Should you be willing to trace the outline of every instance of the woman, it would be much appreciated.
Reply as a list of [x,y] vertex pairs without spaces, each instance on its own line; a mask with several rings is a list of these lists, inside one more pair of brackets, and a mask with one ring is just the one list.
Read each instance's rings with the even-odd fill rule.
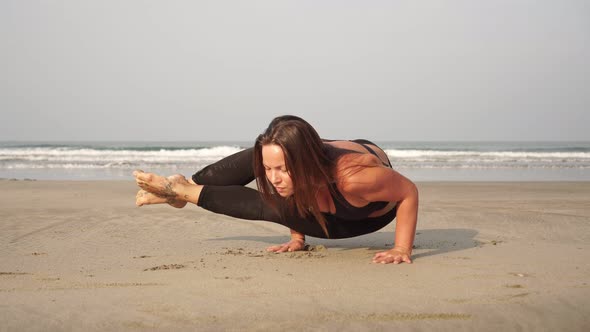
[[[138,206],[165,203],[180,208],[191,202],[210,211],[243,219],[272,221],[290,227],[291,240],[281,245],[268,247],[268,251],[279,252],[303,250],[305,246],[305,235],[323,238],[344,238],[358,236],[379,230],[397,217],[394,248],[376,254],[372,261],[376,263],[411,263],[411,255],[417,222],[418,194],[416,186],[409,180],[392,169],[386,154],[374,144],[365,140],[343,141],[322,140],[313,127],[301,118],[293,116],[282,116],[274,119],[263,134],[258,137],[253,148],[244,150],[206,167],[192,176],[190,181],[178,174],[167,178],[138,170],[133,173],[140,188],[135,201]],[[255,179],[256,179],[259,191],[244,186]]]

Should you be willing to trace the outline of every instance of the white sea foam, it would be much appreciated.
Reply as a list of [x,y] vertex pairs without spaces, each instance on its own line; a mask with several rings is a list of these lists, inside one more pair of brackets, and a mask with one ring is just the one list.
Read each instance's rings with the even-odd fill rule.
[[438,168],[443,169],[448,169],[453,168],[460,169],[473,168],[471,169],[494,168],[575,168],[586,169],[590,168],[590,153],[586,152],[545,152],[523,151],[447,151],[425,150],[405,150],[387,149],[386,152],[394,167],[434,169]]
[[164,164],[169,166],[177,164],[195,164],[210,163],[242,150],[241,148],[228,146],[219,146],[210,148],[194,149],[165,149],[141,151],[137,150],[80,149],[64,148],[0,148],[0,167],[7,168],[75,168],[134,167],[138,165],[145,165]]
[[228,155],[242,150],[241,148],[226,146],[218,146],[218,147],[195,149],[178,149],[172,150],[166,149],[142,151],[138,150],[114,150],[104,149],[100,150],[94,149],[49,148],[0,148],[0,158],[42,156],[49,157],[53,156],[58,157],[65,157],[69,156],[82,157],[92,157],[119,156],[171,158],[181,158],[185,157],[194,158],[221,158]]
[[507,151],[447,151],[425,150],[404,150],[386,149],[385,151],[390,157],[397,158],[447,158],[460,157],[464,158],[469,157],[487,158],[494,159],[524,159],[531,158],[540,159],[544,158],[548,160],[561,159],[571,159],[590,160],[590,153],[586,152],[531,152],[525,151],[521,152]]
[[[219,145],[199,148],[157,148],[143,147],[118,149],[112,148],[83,148],[71,146],[59,147],[44,146],[18,147],[0,147],[0,169],[130,169],[139,167],[152,168],[184,168],[197,170],[220,159],[242,150],[239,146]],[[432,169],[470,169],[495,168],[499,169],[512,168],[518,169],[527,168],[539,168],[590,169],[590,153],[587,149],[582,151],[494,151],[431,149],[384,149],[395,168]]]

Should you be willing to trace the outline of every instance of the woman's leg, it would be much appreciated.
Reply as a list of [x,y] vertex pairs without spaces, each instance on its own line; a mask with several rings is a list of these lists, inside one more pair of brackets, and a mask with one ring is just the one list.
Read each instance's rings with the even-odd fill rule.
[[[269,221],[283,225],[300,233],[313,237],[326,238],[323,230],[319,223],[311,216],[299,217],[296,211],[288,206],[287,201],[279,201],[279,205],[276,209],[264,201],[257,190],[239,185],[225,186],[200,185],[191,183],[186,180],[182,181],[171,181],[167,178],[154,174],[138,171],[134,173],[138,184],[142,189],[168,201],[191,202],[205,209],[215,213],[222,214],[241,219]],[[397,211],[393,209],[392,211],[380,217],[351,221],[341,219],[325,213],[326,223],[330,237],[334,239],[354,237],[374,232],[389,224],[395,217]]]
[[[217,162],[208,166],[194,174],[188,181],[194,185],[245,185],[254,180],[253,164],[253,148],[249,148],[224,158]],[[141,206],[146,205],[167,203],[174,207],[181,208],[186,205],[186,201],[175,199],[169,196],[165,197],[153,192],[154,189],[139,190],[136,196],[136,205]],[[181,175],[174,175],[167,178],[170,183],[165,183],[160,177],[156,176],[150,178],[148,182],[154,181],[160,183],[156,186],[169,186],[177,182],[187,182],[186,178]],[[138,179],[136,174],[136,180],[145,182],[148,173],[140,172],[141,179]],[[194,187],[199,191],[198,187]]]
[[220,186],[212,185],[203,185],[191,183],[185,179],[181,181],[172,181],[168,178],[151,173],[147,173],[135,170],[134,174],[137,183],[142,189],[138,194],[137,205],[150,204],[144,202],[145,195],[144,190],[155,203],[184,202],[191,202],[209,211],[242,219],[267,221],[280,224],[307,235],[317,237],[323,237],[323,231],[319,224],[312,218],[299,217],[287,206],[286,202],[276,209],[264,201],[257,190],[239,185]]
[[212,185],[221,186],[238,185],[243,186],[254,180],[253,160],[254,148],[249,148],[224,158],[217,162],[207,166],[193,175],[192,179],[195,183],[203,185]]
[[[197,205],[209,211],[241,219],[269,221],[280,224],[305,235],[320,238],[327,238],[321,226],[312,216],[302,217],[298,216],[297,212],[290,208],[285,201],[275,209],[263,200],[258,191],[251,188],[240,186],[203,186]],[[363,220],[344,220],[329,214],[324,214],[330,238],[337,239],[354,237],[371,233],[384,227],[393,221],[396,215],[396,208],[382,216],[373,218],[367,218]]]
[[382,216],[360,220],[344,220],[331,215],[325,215],[326,219],[326,224],[331,239],[338,239],[349,238],[364,235],[375,232],[389,224],[395,219],[397,212],[395,206],[393,209]]
[[208,186],[203,186],[197,205],[209,211],[242,219],[267,221],[277,223],[304,234],[315,237],[323,237],[323,230],[313,217],[299,217],[296,212],[290,209],[285,201],[276,208],[264,201],[258,191],[249,187],[239,186]]

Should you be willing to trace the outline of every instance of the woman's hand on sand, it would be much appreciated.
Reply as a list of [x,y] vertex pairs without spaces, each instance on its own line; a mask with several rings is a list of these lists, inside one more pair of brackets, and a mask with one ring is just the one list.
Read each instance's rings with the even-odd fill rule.
[[293,239],[288,242],[280,245],[278,245],[272,246],[267,248],[266,250],[270,252],[280,253],[283,252],[287,252],[300,251],[305,249],[305,241],[301,239]]
[[412,263],[411,258],[410,259],[411,253],[407,249],[394,247],[396,248],[391,249],[387,251],[377,253],[373,258],[373,263],[377,263],[386,264],[390,263],[397,264],[404,262],[407,263]]

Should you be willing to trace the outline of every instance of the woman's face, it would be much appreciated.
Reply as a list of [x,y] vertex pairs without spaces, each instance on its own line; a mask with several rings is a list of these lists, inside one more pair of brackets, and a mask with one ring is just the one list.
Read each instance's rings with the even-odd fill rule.
[[294,187],[290,176],[287,170],[283,150],[279,145],[272,144],[262,146],[262,159],[267,179],[272,184],[279,195],[283,197],[290,197],[294,192]]

